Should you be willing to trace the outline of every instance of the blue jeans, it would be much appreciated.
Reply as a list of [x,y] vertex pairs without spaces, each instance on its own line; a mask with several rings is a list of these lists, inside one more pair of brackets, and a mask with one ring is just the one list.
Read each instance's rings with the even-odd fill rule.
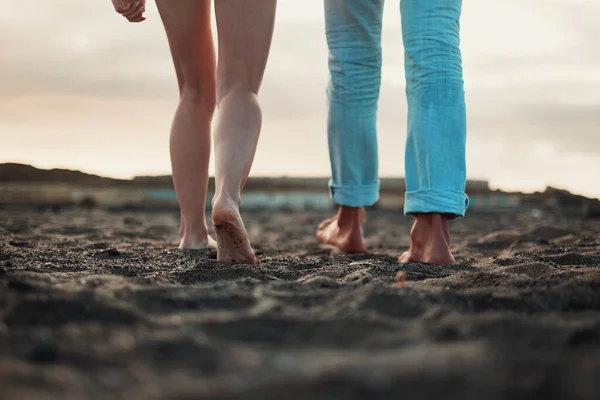
[[[405,152],[405,167],[406,183],[405,214],[422,213],[445,213],[463,217],[469,201],[465,193],[466,173],[466,116],[461,53],[459,47],[459,22],[463,0],[400,0],[400,7],[405,58],[406,95],[408,106],[408,128]],[[325,0],[326,28],[329,56],[330,83],[328,89],[329,106],[328,123],[328,137],[332,176],[330,187],[333,200],[340,205],[360,207],[373,205],[379,199],[378,155],[376,130],[377,108],[381,79],[381,37],[384,0]]]

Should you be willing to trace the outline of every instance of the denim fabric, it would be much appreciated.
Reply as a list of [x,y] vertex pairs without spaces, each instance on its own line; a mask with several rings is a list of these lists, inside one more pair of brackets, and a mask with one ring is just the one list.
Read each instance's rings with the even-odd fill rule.
[[[400,7],[405,58],[406,93],[408,106],[408,126],[405,154],[406,196],[404,213],[444,213],[464,216],[469,200],[465,194],[466,172],[465,152],[466,144],[466,119],[461,56],[459,45],[459,22],[463,0],[401,0]],[[328,138],[332,175],[330,186],[333,199],[338,204],[355,207],[370,206],[377,202],[379,195],[377,136],[376,130],[377,108],[380,88],[382,55],[381,42],[384,0],[325,0],[326,31],[329,50],[330,83],[328,89],[329,108],[328,119]]]

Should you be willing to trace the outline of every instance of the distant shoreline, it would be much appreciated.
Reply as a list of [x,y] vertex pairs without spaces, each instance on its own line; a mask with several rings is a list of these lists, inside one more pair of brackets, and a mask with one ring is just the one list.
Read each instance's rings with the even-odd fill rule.
[[[140,176],[129,180],[108,178],[67,169],[41,169],[25,164],[0,164],[0,207],[12,207],[61,208],[79,206],[91,208],[122,209],[179,209],[171,175],[157,176]],[[543,192],[528,193],[508,192],[490,189],[488,182],[484,180],[467,180],[466,191],[470,199],[469,210],[474,211],[497,212],[510,211],[529,211],[538,210],[575,217],[600,217],[600,200],[573,194],[567,191],[550,187]],[[270,177],[250,177],[245,185],[242,207],[248,210],[327,210],[336,207],[329,194],[328,178]],[[375,207],[392,210],[403,210],[406,185],[403,178],[382,178],[380,189],[380,197]],[[209,178],[206,208],[210,210],[210,200],[214,192],[214,178]]]

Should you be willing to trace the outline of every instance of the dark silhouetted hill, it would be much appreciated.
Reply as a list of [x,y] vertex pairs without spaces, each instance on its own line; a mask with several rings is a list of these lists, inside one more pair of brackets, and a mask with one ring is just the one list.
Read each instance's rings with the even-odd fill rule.
[[59,183],[82,184],[101,185],[121,183],[126,183],[129,181],[102,177],[96,175],[88,174],[78,171],[63,169],[40,169],[29,165],[14,163],[0,164],[0,182],[39,183]]

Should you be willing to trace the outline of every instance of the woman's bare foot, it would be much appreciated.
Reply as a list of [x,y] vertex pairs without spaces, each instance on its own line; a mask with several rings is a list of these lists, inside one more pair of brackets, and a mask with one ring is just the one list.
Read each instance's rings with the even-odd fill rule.
[[205,228],[199,233],[188,229],[182,212],[180,216],[179,243],[179,249],[190,249],[194,250],[211,249],[217,249],[217,243],[207,232],[206,224],[203,219],[202,224]]
[[217,261],[221,262],[241,264],[253,264],[257,262],[255,253],[250,244],[247,233],[239,212],[239,207],[237,203],[232,200],[221,197],[213,201],[212,218],[217,238]]
[[442,265],[454,264],[455,260],[450,250],[449,243],[450,244],[447,218],[441,214],[417,214],[416,218],[410,233],[411,243],[410,249],[402,254],[397,260],[402,263],[418,262]]
[[337,215],[322,222],[318,227],[316,236],[322,243],[334,246],[347,253],[361,253],[366,252],[366,246],[363,234],[363,225],[365,218],[365,212],[364,208],[358,208],[341,206]]
[[208,249],[217,249],[217,243],[210,235],[200,236],[188,235],[184,233],[180,240],[179,249],[191,249],[195,250]]

